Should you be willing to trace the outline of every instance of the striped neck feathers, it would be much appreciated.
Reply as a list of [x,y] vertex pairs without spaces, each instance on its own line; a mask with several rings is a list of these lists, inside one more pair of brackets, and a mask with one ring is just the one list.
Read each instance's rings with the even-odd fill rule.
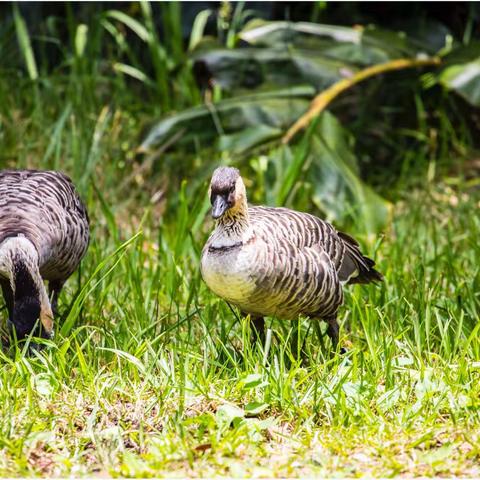
[[35,247],[25,236],[9,237],[0,244],[0,275],[9,280],[13,295],[14,302],[13,309],[13,321],[18,329],[23,333],[32,329],[35,322],[39,317],[45,331],[50,334],[53,327],[53,316],[47,292],[39,271],[39,256]]
[[248,207],[246,199],[241,199],[244,200],[234,207],[226,211],[224,215],[217,220],[216,226],[212,240],[211,246],[215,248],[221,248],[239,246],[249,241],[253,236],[253,230],[250,221]]

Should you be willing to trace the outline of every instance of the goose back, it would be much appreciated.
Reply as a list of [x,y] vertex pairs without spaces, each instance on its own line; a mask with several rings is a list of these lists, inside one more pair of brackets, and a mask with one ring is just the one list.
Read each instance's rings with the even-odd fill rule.
[[8,238],[23,235],[31,241],[38,251],[40,272],[45,280],[64,280],[74,272],[87,249],[89,241],[89,221],[87,212],[70,179],[64,174],[54,171],[18,170],[5,170],[0,172],[0,243]]

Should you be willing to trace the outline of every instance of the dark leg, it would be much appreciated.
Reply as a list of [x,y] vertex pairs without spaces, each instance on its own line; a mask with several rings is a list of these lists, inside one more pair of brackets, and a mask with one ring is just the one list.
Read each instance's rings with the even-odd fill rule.
[[52,312],[56,316],[58,312],[57,313],[58,298],[61,291],[64,285],[65,281],[57,280],[52,280],[54,281],[49,281],[49,295],[51,303]]
[[265,322],[263,317],[255,317],[251,316],[251,322],[253,327],[254,339],[255,340],[260,341],[263,346],[265,342]]
[[[328,325],[327,332],[331,339],[332,343],[333,350],[337,350],[339,338],[339,326],[337,321],[336,314],[326,319]],[[341,346],[338,353],[343,354],[347,353],[347,349]]]
[[328,317],[324,320],[328,323],[327,333],[331,339],[332,343],[333,350],[336,350],[338,345],[339,337],[339,326],[337,320],[336,315],[335,315]]
[[[326,317],[321,319],[327,323],[327,333],[331,340],[332,344],[332,351],[336,351],[338,346],[339,340],[339,327],[336,315]],[[320,342],[322,349],[324,349],[323,335],[322,334],[319,321],[314,319],[313,319],[316,332]],[[342,354],[346,352],[345,348],[340,348],[340,353]]]
[[295,325],[293,321],[292,323],[292,327],[293,329],[290,341],[290,346],[292,354],[296,357],[298,357],[300,351],[299,348],[299,330],[298,323]]

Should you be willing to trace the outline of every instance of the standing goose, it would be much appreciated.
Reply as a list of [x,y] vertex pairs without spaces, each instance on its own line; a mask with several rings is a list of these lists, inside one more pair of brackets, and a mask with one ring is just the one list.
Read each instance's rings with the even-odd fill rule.
[[209,193],[212,206],[212,217],[217,220],[215,228],[202,251],[201,270],[204,281],[214,293],[240,308],[244,314],[250,314],[258,333],[262,333],[264,326],[264,316],[292,319],[302,315],[326,321],[328,325],[327,331],[335,348],[338,343],[339,329],[337,321],[337,311],[343,301],[342,283],[368,283],[382,280],[382,275],[373,268],[374,262],[362,254],[356,241],[351,237],[337,230],[330,224],[312,215],[284,208],[248,207],[245,186],[237,168],[219,167],[213,173]]
[[[9,315],[9,324],[15,328],[17,338],[23,338],[32,332],[36,321],[40,320],[40,334],[47,338],[53,336],[53,315],[55,311],[59,294],[66,280],[76,269],[88,246],[89,240],[89,222],[87,212],[70,179],[64,174],[52,171],[18,170],[0,171],[0,283]],[[50,282],[48,295],[43,280]]]

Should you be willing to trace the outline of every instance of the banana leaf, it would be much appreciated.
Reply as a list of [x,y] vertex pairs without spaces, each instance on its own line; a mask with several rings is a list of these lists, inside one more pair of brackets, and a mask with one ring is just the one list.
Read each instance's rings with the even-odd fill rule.
[[[175,145],[187,145],[191,147],[203,144],[211,147],[218,139],[223,137],[223,145],[220,141],[220,147],[225,146],[226,136],[245,131],[245,135],[250,137],[247,143],[257,144],[262,135],[267,139],[283,131],[299,116],[306,111],[315,92],[312,87],[301,86],[293,88],[240,96],[215,103],[202,105],[174,114],[162,119],[151,127],[139,148],[139,153],[145,153],[156,149],[176,138]],[[259,136],[252,142],[251,128],[261,128]],[[237,135],[237,146],[240,139]]]
[[456,92],[472,105],[476,106],[480,106],[480,42],[473,42],[467,46],[463,46],[453,49],[444,59],[445,67],[438,76],[439,83],[448,89]]
[[431,51],[439,45],[439,37],[444,31],[437,28],[429,40],[428,48],[424,48],[416,37],[411,39],[402,33],[370,27],[364,28],[352,28],[303,22],[294,23],[286,22],[268,22],[253,20],[240,32],[238,36],[248,44],[240,48],[232,49],[205,46],[192,54],[191,58],[194,63],[194,71],[198,72],[197,79],[200,83],[206,79],[230,91],[242,88],[255,88],[266,85],[285,86],[303,84],[310,84],[318,90],[323,90],[341,79],[352,75],[361,68],[400,58],[412,58]]
[[361,179],[358,162],[355,153],[355,142],[353,137],[340,123],[334,115],[327,111],[322,113],[318,120],[303,137],[300,141],[293,145],[279,147],[270,154],[270,177],[275,179],[266,194],[267,202],[272,205],[300,205],[305,211],[312,211],[312,204],[322,211],[325,217],[339,226],[355,222],[358,232],[377,233],[385,229],[390,220],[391,204],[379,195]]
[[354,152],[354,143],[353,138],[347,130],[343,128],[337,118],[328,112],[324,112],[320,117],[315,131],[311,138],[310,154],[311,160],[309,175],[310,180],[314,186],[313,202],[336,221],[342,223],[348,218],[354,221],[359,229],[369,233],[378,232],[385,228],[389,220],[391,209],[391,204],[377,194],[361,180]]
[[456,91],[460,95],[468,102],[476,107],[480,106],[480,55],[477,59],[467,63],[454,65],[446,68],[439,77],[439,82],[449,89]]
[[[249,44],[259,47],[294,48],[311,50],[322,55],[349,63],[357,63],[364,66],[399,58],[406,56],[410,57],[425,51],[424,45],[420,44],[415,37],[411,38],[402,32],[391,31],[371,26],[365,27],[350,27],[302,22],[294,23],[290,22],[253,20],[247,24],[239,34],[240,38]],[[435,28],[436,37],[430,39],[432,46],[438,41],[438,34],[444,33],[441,29]]]
[[356,44],[360,44],[361,34],[361,30],[359,29],[341,26],[328,25],[305,22],[267,21],[259,19],[254,19],[246,24],[242,31],[239,34],[239,38],[252,45],[265,46],[278,46],[279,44],[294,43],[299,42],[306,37],[314,36],[321,40],[332,43],[347,42]]
[[[280,48],[271,48],[214,49],[210,51],[199,53],[193,56],[194,66],[194,71],[201,71],[224,89],[253,88],[263,85],[288,86],[302,84],[309,84],[320,90],[326,88],[343,77],[354,73],[357,69],[354,64],[348,64],[312,50],[300,50]],[[337,46],[337,51],[341,48]]]

